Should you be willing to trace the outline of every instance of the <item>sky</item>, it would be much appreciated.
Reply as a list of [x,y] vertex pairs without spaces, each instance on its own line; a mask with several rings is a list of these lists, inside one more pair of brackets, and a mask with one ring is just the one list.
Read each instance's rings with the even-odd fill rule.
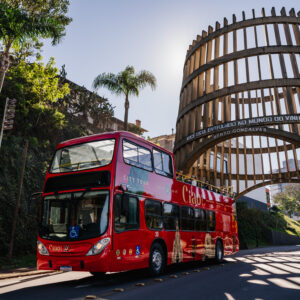
[[[271,7],[275,6],[278,15],[284,5],[288,13],[291,8],[295,8],[296,12],[300,10],[299,0],[263,0],[244,1],[240,0],[212,0],[208,1],[198,0],[70,0],[69,15],[74,21],[66,28],[66,35],[59,45],[53,46],[46,41],[42,54],[45,62],[54,57],[58,68],[65,64],[68,79],[91,90],[94,78],[101,73],[117,73],[125,69],[127,65],[134,66],[136,72],[143,70],[151,71],[157,79],[157,87],[153,92],[149,86],[141,91],[139,97],[130,97],[129,122],[135,123],[136,118],[141,120],[143,128],[148,130],[147,136],[153,137],[172,133],[172,128],[176,129],[176,121],[179,103],[179,96],[182,80],[182,73],[186,52],[193,39],[210,25],[215,27],[215,22],[219,21],[222,27],[224,16],[231,24],[232,14],[236,14],[237,21],[241,20],[243,9],[246,14],[246,18],[252,18],[252,9],[254,8],[258,17],[263,6],[266,11],[266,15],[270,15]],[[105,89],[99,89],[98,94],[108,99],[115,108],[115,117],[124,120],[124,97],[114,95]]]

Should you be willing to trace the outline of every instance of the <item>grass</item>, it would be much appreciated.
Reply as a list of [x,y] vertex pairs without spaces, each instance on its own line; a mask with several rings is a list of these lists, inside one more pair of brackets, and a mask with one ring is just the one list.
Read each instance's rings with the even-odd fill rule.
[[22,256],[18,257],[15,257],[10,260],[6,257],[0,257],[0,270],[15,268],[31,267],[35,267],[36,265],[36,255],[34,254],[30,254]]
[[239,231],[240,245],[241,249],[246,248],[254,248],[258,245],[260,247],[267,246],[271,244],[270,235],[270,231],[274,231],[286,233],[286,234],[300,236],[300,223],[286,216],[281,212],[275,212],[261,211],[253,208],[249,208],[243,203],[237,203],[238,217],[238,225]]
[[285,232],[289,234],[294,235],[300,236],[300,224],[299,222],[292,219],[284,215],[283,217],[286,222],[287,223]]

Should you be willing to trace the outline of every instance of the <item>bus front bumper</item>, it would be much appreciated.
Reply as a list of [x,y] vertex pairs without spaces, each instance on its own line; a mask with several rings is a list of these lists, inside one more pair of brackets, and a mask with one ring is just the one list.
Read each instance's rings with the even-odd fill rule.
[[37,261],[37,270],[50,270],[73,271],[78,271],[101,272],[108,272],[110,263],[109,262],[109,254],[104,252],[99,254],[100,255],[74,257],[62,256],[44,256],[38,254]]

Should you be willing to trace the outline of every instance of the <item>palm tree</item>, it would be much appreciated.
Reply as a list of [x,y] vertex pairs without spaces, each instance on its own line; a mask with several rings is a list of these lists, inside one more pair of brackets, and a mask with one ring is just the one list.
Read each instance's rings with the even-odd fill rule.
[[35,40],[38,38],[51,38],[53,44],[56,44],[65,33],[65,26],[70,23],[71,19],[63,16],[59,18],[49,17],[41,14],[30,15],[29,12],[21,8],[11,6],[4,2],[0,2],[0,43],[3,47],[3,51],[0,55],[0,92],[1,92],[6,72],[8,70],[10,62],[10,52],[11,48],[18,47],[30,40]]
[[96,90],[101,87],[105,87],[111,92],[117,95],[125,95],[125,105],[124,126],[124,130],[127,130],[128,126],[128,121],[129,99],[129,95],[139,95],[139,90],[149,85],[153,91],[156,87],[156,79],[152,73],[144,70],[141,71],[137,74],[135,74],[135,70],[133,66],[127,66],[124,71],[122,71],[116,75],[112,73],[104,73],[100,74],[94,79],[93,84],[93,88]]

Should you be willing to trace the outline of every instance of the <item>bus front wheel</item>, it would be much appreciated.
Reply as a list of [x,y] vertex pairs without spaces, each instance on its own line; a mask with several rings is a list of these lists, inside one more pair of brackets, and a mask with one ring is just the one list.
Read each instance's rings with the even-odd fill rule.
[[224,254],[222,242],[219,240],[217,240],[215,250],[215,258],[216,262],[220,263],[221,261],[222,263],[223,259]]
[[161,274],[164,270],[165,266],[165,257],[164,252],[162,246],[158,243],[154,243],[151,248],[150,252],[149,261],[149,270],[151,275],[157,275]]

